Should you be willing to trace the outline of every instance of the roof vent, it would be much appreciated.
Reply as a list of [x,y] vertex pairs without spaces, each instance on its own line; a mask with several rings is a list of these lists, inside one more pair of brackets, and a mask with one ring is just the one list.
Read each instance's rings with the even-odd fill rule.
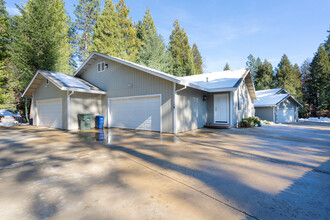
[[206,82],[208,82],[208,77],[206,77]]

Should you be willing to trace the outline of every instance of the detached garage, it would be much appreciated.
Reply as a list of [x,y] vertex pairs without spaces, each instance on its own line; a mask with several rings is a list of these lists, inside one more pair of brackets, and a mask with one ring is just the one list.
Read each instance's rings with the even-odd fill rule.
[[264,90],[256,91],[257,99],[254,104],[255,108],[255,115],[261,119],[269,121],[276,123],[292,123],[298,121],[298,108],[302,106],[296,99],[289,94],[283,89],[271,89],[269,90]]

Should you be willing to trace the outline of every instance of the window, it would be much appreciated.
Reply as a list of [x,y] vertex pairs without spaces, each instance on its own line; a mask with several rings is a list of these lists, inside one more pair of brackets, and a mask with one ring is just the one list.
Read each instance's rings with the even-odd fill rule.
[[99,62],[97,65],[97,70],[98,72],[102,72],[105,71],[105,66],[106,68],[105,62]]

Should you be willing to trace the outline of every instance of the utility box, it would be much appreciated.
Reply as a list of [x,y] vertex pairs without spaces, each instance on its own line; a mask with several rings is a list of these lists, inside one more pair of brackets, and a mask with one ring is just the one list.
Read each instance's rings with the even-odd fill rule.
[[91,128],[91,123],[93,118],[93,114],[78,114],[79,129],[82,130],[90,130]]

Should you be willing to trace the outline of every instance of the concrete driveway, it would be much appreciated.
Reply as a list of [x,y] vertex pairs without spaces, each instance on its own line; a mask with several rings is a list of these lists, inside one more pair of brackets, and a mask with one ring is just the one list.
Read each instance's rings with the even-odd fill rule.
[[245,129],[215,130],[203,129],[176,135],[132,131],[116,129],[105,130],[99,134],[98,130],[78,133],[32,127],[0,128],[0,215],[2,219],[163,219],[327,219],[330,213],[330,123],[303,122],[298,124]]

